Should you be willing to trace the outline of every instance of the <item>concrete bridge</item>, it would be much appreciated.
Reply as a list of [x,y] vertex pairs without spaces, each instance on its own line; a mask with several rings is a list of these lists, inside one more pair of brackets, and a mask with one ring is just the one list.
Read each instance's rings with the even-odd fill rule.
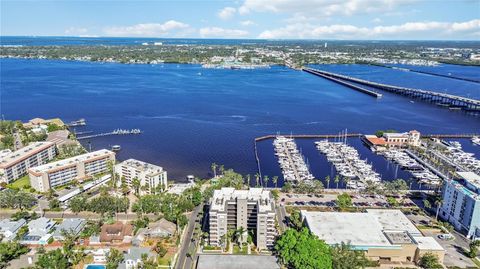
[[311,68],[302,68],[303,71],[323,77],[327,77],[342,81],[347,82],[351,82],[370,87],[413,98],[432,103],[441,106],[447,107],[453,110],[462,110],[470,112],[480,113],[480,100],[454,95],[426,90],[395,86],[386,84],[378,83],[356,78]]

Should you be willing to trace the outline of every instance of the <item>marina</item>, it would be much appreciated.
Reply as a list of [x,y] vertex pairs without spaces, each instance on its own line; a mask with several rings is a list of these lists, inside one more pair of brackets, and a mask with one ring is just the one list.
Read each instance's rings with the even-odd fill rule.
[[361,159],[357,151],[354,147],[350,146],[343,141],[339,142],[332,142],[328,140],[323,140],[315,142],[317,149],[323,154],[327,156],[327,160],[334,165],[338,174],[344,178],[348,178],[347,188],[358,189],[364,188],[368,182],[377,183],[381,181],[380,174],[374,171],[372,165],[366,160]]
[[306,163],[304,158],[301,153],[298,149],[296,144],[293,138],[288,138],[283,136],[279,136],[275,138],[273,143],[275,150],[275,154],[278,158],[278,162],[282,170],[283,176],[285,181],[293,182],[297,182],[309,180],[313,180],[315,178],[309,171],[308,165]]
[[116,135],[137,135],[142,133],[143,132],[139,129],[133,129],[129,130],[121,129],[117,129],[111,132],[101,133],[92,135],[77,137],[78,140],[82,140],[87,139],[98,137]]

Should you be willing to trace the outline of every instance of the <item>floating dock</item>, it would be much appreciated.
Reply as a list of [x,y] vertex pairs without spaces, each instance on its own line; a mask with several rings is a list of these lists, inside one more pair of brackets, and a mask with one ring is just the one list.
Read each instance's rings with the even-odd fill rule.
[[118,129],[111,132],[103,133],[79,137],[77,137],[77,140],[81,140],[98,137],[114,135],[134,135],[141,134],[142,132],[141,130],[137,129],[126,130],[120,129]]

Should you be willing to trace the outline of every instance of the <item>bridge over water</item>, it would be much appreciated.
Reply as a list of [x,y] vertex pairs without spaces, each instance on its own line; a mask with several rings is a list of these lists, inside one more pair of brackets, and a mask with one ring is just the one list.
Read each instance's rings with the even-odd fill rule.
[[369,81],[352,77],[329,72],[311,68],[302,68],[303,71],[326,78],[333,78],[331,80],[344,85],[349,82],[367,86],[373,88],[374,88],[409,97],[436,104],[437,105],[447,107],[453,110],[462,110],[470,112],[480,113],[480,100],[454,95],[427,90],[403,87],[379,83]]

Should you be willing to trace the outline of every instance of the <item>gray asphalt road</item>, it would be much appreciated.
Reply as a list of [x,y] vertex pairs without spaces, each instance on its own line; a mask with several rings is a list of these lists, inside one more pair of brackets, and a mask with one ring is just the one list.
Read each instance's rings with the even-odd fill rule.
[[182,246],[178,258],[178,260],[175,269],[190,269],[192,265],[193,259],[192,257],[187,257],[188,252],[195,249],[196,243],[195,241],[192,241],[192,238],[195,225],[197,216],[200,211],[203,207],[203,203],[196,207],[190,216],[188,224],[187,231],[184,238],[183,237]]
[[286,224],[287,219],[286,218],[286,213],[285,208],[283,205],[279,205],[276,210],[277,214],[277,219],[281,230],[284,231],[285,231],[287,227]]

